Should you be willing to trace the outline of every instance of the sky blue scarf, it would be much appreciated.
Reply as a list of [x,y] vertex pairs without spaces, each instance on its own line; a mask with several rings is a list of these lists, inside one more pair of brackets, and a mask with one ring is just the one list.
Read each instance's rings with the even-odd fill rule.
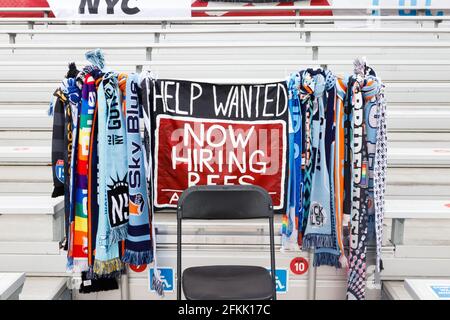
[[325,146],[325,132],[326,128],[324,98],[325,90],[325,78],[321,73],[314,76],[315,80],[314,93],[314,102],[313,119],[311,128],[312,146],[313,150],[312,159],[312,178],[310,204],[306,230],[303,240],[303,249],[307,249],[315,247],[326,248],[333,248],[335,242],[332,233],[332,212],[330,194],[330,179],[327,166]]
[[[109,193],[111,186],[119,191],[125,187],[128,189],[126,182],[127,168],[127,159],[122,155],[126,154],[126,145],[119,148],[111,142],[118,142],[117,138],[112,135],[121,134],[119,130],[109,129],[112,127],[117,127],[117,111],[113,110],[119,110],[119,123],[122,127],[123,121],[120,123],[120,105],[118,102],[117,77],[111,73],[106,73],[100,85],[98,91],[98,136],[99,176],[99,217],[96,241],[96,249],[94,267],[94,273],[100,277],[113,276],[122,270],[123,265],[119,257],[119,247],[117,242],[110,243],[111,227],[109,221],[111,198],[114,194]],[[116,202],[119,195],[123,197],[124,193],[116,192]],[[122,137],[123,143],[126,143],[126,137],[123,132]],[[126,201],[126,206],[128,209],[128,198],[121,200]],[[116,102],[115,106],[111,105],[114,98]],[[121,159],[125,161],[117,161]]]
[[140,107],[138,93],[138,82],[139,78],[137,74],[130,74],[126,83],[126,114],[128,153],[127,151],[128,161],[129,205],[129,217],[128,232],[125,244],[125,252],[122,261],[133,265],[145,265],[151,263],[153,258],[150,235],[149,212],[149,203],[144,162],[144,157],[140,132]]

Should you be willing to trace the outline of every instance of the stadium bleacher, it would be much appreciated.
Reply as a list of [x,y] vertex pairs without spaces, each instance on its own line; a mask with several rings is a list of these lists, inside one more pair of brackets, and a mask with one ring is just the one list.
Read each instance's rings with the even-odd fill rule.
[[[0,18],[0,272],[27,272],[24,298],[37,295],[35,287],[48,288],[48,299],[69,298],[65,290],[73,288],[80,280],[78,275],[69,280],[65,270],[65,253],[59,247],[63,232],[61,199],[50,199],[52,186],[50,160],[52,123],[46,112],[51,95],[66,72],[67,63],[73,61],[83,66],[85,51],[98,47],[104,49],[108,66],[115,70],[129,72],[151,69],[159,78],[174,78],[218,82],[263,82],[284,79],[293,71],[312,66],[326,67],[338,74],[352,73],[352,59],[364,55],[385,83],[388,103],[389,159],[387,206],[383,260],[384,297],[402,298],[402,291],[398,284],[406,277],[450,277],[450,118],[450,17],[349,17],[345,16],[315,17],[230,17],[135,21],[129,23],[88,21],[75,23],[49,18]],[[213,225],[206,227],[193,224],[187,226],[191,251],[186,254],[186,267],[191,263],[195,254],[218,263],[225,262],[233,251],[233,257],[243,263],[263,262],[258,252],[268,232],[260,223],[244,225],[231,225],[222,229]],[[322,266],[316,273],[317,288],[313,297],[319,299],[345,299],[346,272]],[[175,217],[169,213],[156,216],[161,265],[171,267],[175,260]],[[147,290],[146,274],[129,273],[129,299],[153,299],[157,297]],[[312,298],[307,286],[310,274],[290,277],[289,292],[279,298],[292,299]],[[236,252],[236,231],[246,232],[245,241],[255,252],[249,256]],[[278,252],[276,262],[284,267],[298,253]],[[354,21],[367,22],[368,28],[336,27],[335,22]],[[381,298],[381,288],[368,285],[370,298]],[[81,295],[73,290],[72,299],[99,298],[99,296]],[[120,291],[100,296],[105,298],[122,298]],[[209,250],[213,246],[220,246],[222,251],[212,256]]]

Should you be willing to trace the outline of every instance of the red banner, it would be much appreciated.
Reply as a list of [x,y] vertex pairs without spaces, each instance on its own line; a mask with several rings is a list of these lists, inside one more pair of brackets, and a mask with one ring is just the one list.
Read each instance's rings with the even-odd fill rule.
[[[222,16],[294,16],[295,14],[294,10],[270,11],[237,11],[217,12],[204,10],[206,11],[191,12],[193,17]],[[46,8],[50,6],[46,0],[0,0],[0,7],[12,7],[25,8],[42,7]],[[221,3],[196,0],[192,0],[192,8],[203,8],[207,9],[216,6],[223,6],[225,5],[234,7],[243,6],[247,7],[256,5],[252,4],[240,3]],[[277,4],[275,0],[271,5],[278,6],[287,6],[308,4],[311,6],[326,6],[330,5],[330,0],[307,0],[305,1],[295,1]],[[44,17],[44,13],[34,12],[9,12],[11,13],[0,12],[0,17]],[[332,11],[316,11],[312,10],[304,11],[299,14],[311,16],[318,15],[332,15]],[[52,13],[49,17],[53,17]]]
[[155,148],[157,155],[155,159],[155,207],[176,206],[179,197],[184,190],[193,185],[238,185],[251,184],[258,185],[266,189],[272,197],[275,209],[283,206],[286,156],[286,125],[284,121],[263,120],[259,121],[238,121],[201,119],[160,115],[157,120],[155,136],[157,137]]

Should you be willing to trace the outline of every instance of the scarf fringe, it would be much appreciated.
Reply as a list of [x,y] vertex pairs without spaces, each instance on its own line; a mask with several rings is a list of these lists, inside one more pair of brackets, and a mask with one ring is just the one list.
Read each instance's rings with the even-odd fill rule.
[[66,272],[70,273],[73,272],[73,257],[67,257]]
[[[68,260],[68,264],[67,262],[69,272],[73,272],[78,273],[85,271],[89,269],[88,260],[86,259],[76,258],[72,258],[72,262]],[[70,266],[70,270],[69,268]]]
[[125,250],[124,254],[122,258],[122,262],[138,266],[143,265],[149,264],[153,262],[153,255],[152,251],[148,250],[139,252],[133,251],[129,249],[125,249]]
[[327,252],[316,252],[314,256],[314,260],[313,265],[314,267],[318,267],[324,265],[335,267],[337,269],[341,269],[340,256]]
[[123,269],[123,265],[120,259],[119,258],[115,258],[110,260],[105,261],[95,260],[94,263],[93,270],[96,276],[99,277],[114,277],[121,273],[122,269]]
[[334,248],[335,244],[335,241],[331,235],[321,234],[306,234],[303,239],[302,247],[304,251],[305,250],[313,248]]
[[163,297],[164,295],[164,284],[160,279],[160,278],[154,275],[153,277],[152,284],[153,288],[159,296]]
[[128,230],[128,224],[123,224],[125,225],[122,225],[110,230],[110,232],[108,236],[108,245],[110,246],[115,244],[119,242],[120,241],[124,240],[127,238]]

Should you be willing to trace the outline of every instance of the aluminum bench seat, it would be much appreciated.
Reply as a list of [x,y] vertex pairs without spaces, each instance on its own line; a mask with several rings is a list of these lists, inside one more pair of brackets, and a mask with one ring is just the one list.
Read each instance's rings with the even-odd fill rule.
[[0,273],[0,300],[18,300],[18,296],[24,284],[25,278],[25,273]]
[[71,300],[71,293],[67,287],[68,277],[27,277],[22,291],[19,297],[19,300]]

